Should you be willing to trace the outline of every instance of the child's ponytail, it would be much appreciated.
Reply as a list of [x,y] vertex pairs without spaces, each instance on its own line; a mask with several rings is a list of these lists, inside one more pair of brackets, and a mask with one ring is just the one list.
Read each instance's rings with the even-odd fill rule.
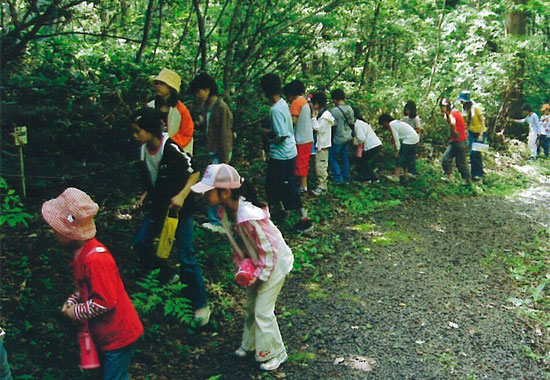
[[266,207],[266,203],[259,200],[255,189],[251,182],[241,177],[241,187],[236,189],[231,189],[231,198],[234,200],[238,200],[241,196],[251,203],[257,207],[263,208]]

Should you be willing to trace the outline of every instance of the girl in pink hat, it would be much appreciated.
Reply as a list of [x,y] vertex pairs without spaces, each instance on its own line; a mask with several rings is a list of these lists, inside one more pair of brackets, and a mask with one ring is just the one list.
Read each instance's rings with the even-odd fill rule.
[[250,183],[242,179],[234,168],[226,164],[209,165],[202,180],[190,188],[195,192],[201,193],[209,206],[221,205],[220,216],[224,230],[234,251],[233,258],[236,269],[240,268],[244,261],[252,261],[254,269],[251,281],[248,283],[247,302],[244,330],[240,347],[234,352],[237,357],[246,357],[250,352],[255,352],[255,359],[261,363],[260,369],[268,371],[276,369],[287,360],[287,355],[274,312],[275,304],[287,274],[291,271],[294,258],[281,233],[272,222],[266,205],[257,200],[255,191]]
[[42,207],[42,217],[52,228],[55,239],[66,249],[74,252],[74,259],[71,264],[73,276],[77,291],[70,296],[62,307],[62,313],[74,320],[82,322],[82,331],[88,327],[96,346],[102,353],[102,364],[104,368],[104,379],[129,379],[128,369],[132,356],[134,343],[143,334],[143,328],[139,318],[126,292],[118,271],[117,265],[108,249],[95,238],[96,230],[94,218],[100,208],[85,192],[75,188],[68,188],[60,196],[44,203]]

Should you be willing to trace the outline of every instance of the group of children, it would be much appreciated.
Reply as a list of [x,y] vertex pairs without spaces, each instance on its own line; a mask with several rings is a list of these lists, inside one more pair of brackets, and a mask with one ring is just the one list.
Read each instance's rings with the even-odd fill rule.
[[[317,196],[327,191],[329,165],[334,183],[344,183],[350,181],[349,152],[355,138],[358,180],[372,182],[378,181],[373,162],[383,144],[370,125],[362,119],[359,111],[346,104],[345,94],[340,88],[331,92],[334,108],[329,110],[325,93],[319,91],[306,100],[304,83],[296,80],[283,87],[279,76],[269,73],[260,79],[260,88],[271,107],[264,135],[269,156],[266,172],[267,204],[259,201],[253,187],[230,164],[233,140],[231,111],[219,95],[215,79],[203,73],[191,81],[190,88],[198,102],[205,106],[205,113],[194,122],[188,109],[179,99],[181,79],[174,71],[163,69],[154,79],[155,99],[133,115],[130,123],[132,136],[140,145],[140,159],[144,189],[137,203],[147,212],[134,242],[135,258],[147,269],[160,268],[161,281],[181,281],[186,284],[185,295],[193,304],[197,326],[208,324],[210,313],[202,274],[194,252],[193,232],[197,201],[194,194],[202,194],[207,206],[209,223],[225,233],[233,249],[233,259],[236,271],[248,260],[253,264],[248,290],[245,323],[241,343],[234,354],[243,358],[253,352],[262,370],[275,370],[288,359],[274,312],[276,299],[293,264],[293,256],[280,231],[270,219],[284,217],[285,209],[296,211],[300,219],[294,229],[302,234],[313,229],[300,196],[307,192],[310,157],[313,153],[317,186],[312,192]],[[135,341],[143,334],[143,327],[121,281],[116,264],[109,250],[97,240],[94,219],[99,207],[85,192],[69,187],[59,196],[43,204],[42,216],[53,230],[54,236],[64,248],[75,254],[71,265],[77,291],[68,298],[61,311],[70,318],[82,322],[82,329],[88,329],[102,353],[105,379],[128,379],[128,369]],[[458,97],[463,104],[463,112],[458,112],[446,98],[439,105],[451,132],[451,143],[443,157],[443,170],[450,178],[452,158],[456,158],[458,168],[465,180],[471,179],[465,158],[469,143],[484,141],[485,125],[480,106],[471,101],[469,93],[465,91]],[[387,113],[379,117],[379,124],[389,130],[396,152],[397,166],[393,180],[416,174],[416,153],[421,129],[414,102],[405,104],[404,120],[395,120]],[[155,256],[154,239],[159,236],[167,214],[177,217],[176,251],[181,264],[181,274],[176,274],[166,260]],[[195,125],[205,125],[209,163],[202,178],[192,161]],[[550,136],[550,104],[543,106],[543,136]],[[481,159],[470,155],[473,176],[483,175]],[[547,156],[549,138],[539,139]],[[517,122],[530,122],[534,118],[530,109],[527,118]]]

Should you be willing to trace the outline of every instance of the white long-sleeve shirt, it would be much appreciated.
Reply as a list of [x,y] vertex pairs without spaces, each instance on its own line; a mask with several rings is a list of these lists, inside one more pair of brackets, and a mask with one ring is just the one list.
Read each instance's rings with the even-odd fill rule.
[[530,127],[530,131],[531,133],[540,134],[541,132],[541,128],[538,115],[536,113],[532,112],[531,114],[526,117],[522,119],[516,119],[513,121],[520,123],[528,123]]

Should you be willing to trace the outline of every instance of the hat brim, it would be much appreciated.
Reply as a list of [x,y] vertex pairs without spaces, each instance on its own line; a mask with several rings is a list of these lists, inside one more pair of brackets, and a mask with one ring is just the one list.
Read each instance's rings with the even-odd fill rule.
[[87,240],[96,236],[96,230],[95,223],[92,222],[88,228],[79,230],[74,230],[66,227],[57,210],[59,210],[59,205],[62,201],[59,197],[45,202],[42,207],[41,212],[43,218],[50,227],[57,232],[67,238],[73,240]]
[[214,186],[208,185],[201,182],[199,182],[192,186],[191,185],[191,190],[196,193],[204,193],[215,188]]

